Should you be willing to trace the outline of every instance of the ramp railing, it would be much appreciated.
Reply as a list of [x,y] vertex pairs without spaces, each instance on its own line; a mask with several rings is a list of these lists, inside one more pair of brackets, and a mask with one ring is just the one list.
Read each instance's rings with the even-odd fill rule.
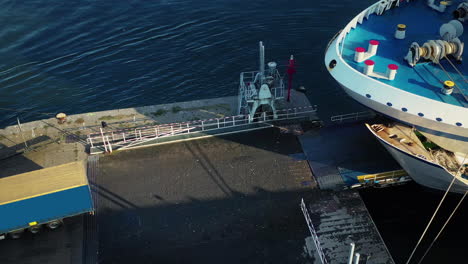
[[361,112],[357,112],[346,114],[336,115],[331,117],[330,119],[332,122],[343,123],[341,122],[356,121],[374,117],[375,115],[376,114],[372,111],[363,111]]
[[308,227],[311,234],[311,236],[317,250],[317,254],[319,257],[322,264],[327,264],[328,262],[326,258],[318,238],[318,236],[315,229],[313,225],[308,211],[303,198],[302,197],[300,206],[306,221]]
[[307,106],[305,107],[299,107],[290,109],[278,110],[276,119],[274,119],[272,114],[262,113],[254,116],[252,119],[250,115],[241,115],[203,120],[198,120],[186,122],[137,127],[115,130],[105,130],[101,127],[99,133],[94,133],[87,135],[87,142],[90,148],[90,154],[96,154],[100,153],[111,152],[117,149],[126,149],[147,144],[164,138],[164,142],[171,141],[171,137],[175,140],[177,136],[199,134],[216,134],[216,131],[224,131],[229,130],[230,133],[239,132],[253,125],[259,125],[262,127],[270,127],[269,123],[273,121],[277,121],[311,117],[317,110],[317,106]]

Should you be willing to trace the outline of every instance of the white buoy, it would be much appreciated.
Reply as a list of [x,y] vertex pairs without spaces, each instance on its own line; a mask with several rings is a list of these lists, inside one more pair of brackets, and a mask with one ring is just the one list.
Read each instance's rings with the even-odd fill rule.
[[406,31],[406,25],[404,24],[398,24],[395,33],[394,37],[397,39],[404,39],[406,34],[405,35]]
[[363,63],[365,63],[364,68],[364,74],[367,75],[371,75],[373,73],[374,65],[375,65],[374,61],[371,60],[367,60]]
[[388,80],[394,80],[398,69],[398,66],[395,64],[389,64],[387,69],[387,73],[386,73]]

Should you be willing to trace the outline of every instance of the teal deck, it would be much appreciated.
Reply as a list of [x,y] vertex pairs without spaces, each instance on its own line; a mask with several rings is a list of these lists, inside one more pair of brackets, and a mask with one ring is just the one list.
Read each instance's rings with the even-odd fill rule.
[[61,191],[36,197],[6,204],[0,206],[0,213],[1,217],[0,226],[0,234],[10,231],[28,227],[29,223],[36,222],[39,224],[44,223],[49,221],[79,214],[92,211],[93,207],[89,186],[85,185],[79,187]]
[[[378,79],[380,81],[405,91],[434,100],[458,106],[468,107],[468,103],[460,92],[455,89],[453,95],[444,95],[440,93],[442,82],[449,79],[439,65],[431,63],[424,63],[418,64],[412,69],[404,59],[412,42],[416,42],[420,45],[430,40],[440,39],[439,34],[439,27],[453,19],[452,13],[458,5],[459,0],[454,2],[444,13],[440,13],[427,6],[425,1],[407,3],[403,0],[400,7],[396,7],[385,12],[380,16],[375,14],[370,16],[368,20],[364,20],[362,24],[358,24],[356,28],[351,30],[344,41],[343,56],[347,63],[359,71],[362,71],[363,63],[356,63],[354,59],[355,47],[362,47],[367,49],[369,41],[374,39],[380,42],[377,53],[372,59],[375,63],[374,71],[386,73],[387,64],[395,64],[399,66],[396,77],[393,81]],[[453,78],[465,95],[468,95],[468,88],[462,77],[455,71],[448,61],[442,60],[441,64]],[[394,34],[397,24],[407,24],[406,36],[404,40],[395,39]],[[463,74],[464,78],[467,79],[466,73],[467,63],[454,64]],[[464,42],[466,36],[465,32],[459,39]],[[456,62],[451,58],[452,63]]]

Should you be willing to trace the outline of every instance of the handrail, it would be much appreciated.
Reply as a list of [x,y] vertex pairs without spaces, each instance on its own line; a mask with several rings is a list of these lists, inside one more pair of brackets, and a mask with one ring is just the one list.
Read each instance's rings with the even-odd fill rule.
[[395,1],[395,5],[399,5],[399,0],[380,0],[367,8],[360,13],[347,24],[338,36],[337,39],[337,54],[341,57],[345,39],[346,35],[350,32],[351,28],[356,28],[357,23],[362,23],[365,16],[366,20],[370,15],[375,14],[381,15],[382,13],[391,8]]
[[133,146],[142,144],[145,142],[155,140],[162,138],[178,136],[185,134],[204,133],[213,130],[237,128],[255,124],[267,124],[271,121],[278,121],[308,117],[317,111],[316,105],[296,108],[280,110],[276,113],[276,118],[272,115],[268,115],[264,112],[259,116],[252,119],[250,115],[239,115],[221,118],[215,118],[204,120],[192,121],[180,123],[174,123],[151,126],[145,126],[119,130],[105,131],[101,129],[100,133],[87,134],[87,142],[92,149],[96,147],[107,152],[112,152],[112,150],[128,148]]

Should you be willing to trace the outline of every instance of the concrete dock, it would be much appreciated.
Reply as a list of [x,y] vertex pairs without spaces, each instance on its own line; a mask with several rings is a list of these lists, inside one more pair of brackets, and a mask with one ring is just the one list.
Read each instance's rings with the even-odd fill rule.
[[[165,120],[182,121],[198,118],[214,118],[232,115],[237,97],[232,97],[162,106],[146,107],[144,111],[140,109],[119,110],[70,116],[65,124],[58,125],[55,119],[43,120],[22,124],[21,131],[15,126],[1,130],[0,177],[7,177],[18,173],[78,160],[88,159],[88,174],[96,207],[96,215],[70,219],[75,225],[35,236],[28,234],[26,240],[4,241],[10,246],[0,248],[0,262],[5,263],[39,263],[35,257],[41,253],[41,259],[49,259],[56,263],[119,263],[138,262],[191,263],[195,262],[220,263],[319,263],[307,247],[305,238],[310,234],[299,206],[300,199],[311,200],[322,197],[327,204],[333,192],[320,190],[317,183],[320,179],[310,167],[314,167],[313,155],[322,151],[309,146],[315,144],[313,140],[322,140],[320,126],[305,119],[295,123],[277,124],[273,127],[239,133],[233,133],[206,138],[116,152],[110,154],[88,157],[85,133],[94,133],[100,126],[101,121],[107,121],[109,129],[159,124]],[[368,234],[374,234],[366,240],[376,245],[375,249],[386,253],[384,243],[375,236],[377,230],[363,208],[362,202],[342,203],[342,210],[349,212],[359,211],[362,215],[352,214],[346,216],[356,222],[367,222]],[[344,250],[325,242],[329,259]],[[56,242],[65,237],[72,241],[58,247]],[[310,214],[320,214],[320,208],[310,207]],[[338,225],[335,232],[341,232]],[[365,240],[367,234],[360,234]],[[300,100],[307,102],[303,95]],[[23,143],[23,136],[28,146]]]

